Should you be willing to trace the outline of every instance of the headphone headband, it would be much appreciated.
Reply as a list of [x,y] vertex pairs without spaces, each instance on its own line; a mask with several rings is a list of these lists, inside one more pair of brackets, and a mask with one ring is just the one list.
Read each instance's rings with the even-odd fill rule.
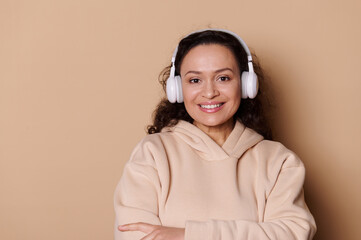
[[[246,53],[247,54],[248,62],[252,62],[253,61],[251,53],[247,45],[243,39],[240,36],[233,32],[229,30],[224,29],[212,28],[207,28],[205,29],[199,30],[192,32],[184,37],[183,38],[183,39],[195,33],[197,33],[207,31],[218,31],[227,33],[231,35],[237,39],[239,41]],[[174,51],[172,57],[172,64],[174,64],[175,60],[178,50],[178,46],[177,46]],[[253,67],[252,65],[252,69],[253,71]],[[248,70],[251,71],[251,69]]]

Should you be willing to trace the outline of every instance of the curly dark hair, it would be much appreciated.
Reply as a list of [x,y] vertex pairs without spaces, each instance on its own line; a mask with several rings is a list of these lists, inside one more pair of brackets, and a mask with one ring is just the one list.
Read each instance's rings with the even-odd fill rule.
[[[193,48],[199,45],[203,45],[218,44],[227,47],[234,55],[239,67],[241,73],[248,70],[248,63],[247,54],[237,38],[223,31],[211,30],[204,30],[206,31],[196,32],[182,39],[179,44],[177,54],[175,60],[175,75],[180,75],[180,68],[185,55]],[[259,90],[257,96],[253,99],[242,99],[240,106],[234,116],[234,119],[239,119],[245,126],[250,128],[263,135],[265,139],[272,139],[271,131],[262,106],[269,104],[269,102],[264,92],[264,86],[265,76],[259,64],[257,57],[252,52],[254,70],[258,77],[259,85]],[[153,124],[148,126],[147,129],[148,134],[158,133],[165,127],[170,127],[176,125],[180,119],[192,123],[193,120],[186,110],[184,103],[171,103],[165,98],[163,98],[156,108],[153,114]],[[162,70],[159,76],[159,81],[163,87],[164,91],[166,90],[166,81],[169,77],[171,65]]]

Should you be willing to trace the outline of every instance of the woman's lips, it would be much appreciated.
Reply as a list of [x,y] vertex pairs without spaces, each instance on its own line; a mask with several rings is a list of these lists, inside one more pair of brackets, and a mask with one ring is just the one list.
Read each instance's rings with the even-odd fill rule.
[[208,113],[213,113],[218,111],[221,110],[224,104],[225,103],[203,103],[198,105],[199,106],[201,111]]

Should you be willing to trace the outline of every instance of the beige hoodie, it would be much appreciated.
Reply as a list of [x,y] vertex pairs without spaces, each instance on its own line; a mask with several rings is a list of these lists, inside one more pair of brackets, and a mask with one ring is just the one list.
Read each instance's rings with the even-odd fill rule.
[[[115,225],[137,222],[143,222],[160,225],[185,228],[186,232],[185,240],[223,239],[256,240],[272,239],[277,240],[311,240],[316,229],[314,220],[305,203],[303,195],[303,186],[305,171],[303,164],[296,155],[277,142],[263,140],[262,136],[238,122],[222,147],[215,142],[197,127],[185,121],[180,121],[175,127],[163,129],[161,133],[146,136],[135,148],[124,169],[123,175],[115,191],[114,201],[116,217]],[[140,240],[145,234],[138,232],[131,232],[121,233],[115,227],[115,240]]]

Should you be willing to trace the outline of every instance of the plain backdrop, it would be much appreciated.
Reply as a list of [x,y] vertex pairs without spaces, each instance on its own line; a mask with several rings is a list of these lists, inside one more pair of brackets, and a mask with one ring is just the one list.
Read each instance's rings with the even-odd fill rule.
[[202,0],[163,1],[117,0],[0,0],[0,240],[16,240],[113,239],[113,192],[122,172],[123,167],[136,143],[145,135],[145,128],[158,101],[164,96],[157,79],[159,72],[170,63],[172,52],[180,39],[192,31],[208,27],[226,28],[239,34],[257,55],[269,79],[274,107],[268,110],[272,115],[272,125],[276,141],[280,141],[299,155],[306,165],[307,173],[305,185],[306,200],[317,221],[318,231],[315,240],[343,240],[360,239],[361,167],[361,109],[360,105],[361,77],[361,2],[357,0],[226,0],[222,1]]

